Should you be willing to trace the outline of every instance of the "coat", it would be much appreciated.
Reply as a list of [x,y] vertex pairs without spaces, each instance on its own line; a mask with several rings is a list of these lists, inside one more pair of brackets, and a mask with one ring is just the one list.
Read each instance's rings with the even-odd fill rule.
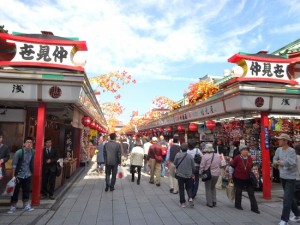
[[9,160],[10,156],[9,153],[9,149],[7,145],[3,144],[2,145],[0,148],[0,159],[3,159],[2,168],[2,175],[5,176],[6,174],[5,163]]
[[115,166],[119,164],[121,164],[121,144],[115,141],[111,140],[105,144],[103,152],[105,165],[108,165]]
[[[44,149],[43,147],[43,171],[44,173],[48,171],[49,170],[54,173],[56,172],[57,166],[58,154],[58,150],[55,148],[51,147],[50,153],[48,154],[45,147]],[[49,163],[48,165],[46,162],[49,158],[51,161],[50,165]]]

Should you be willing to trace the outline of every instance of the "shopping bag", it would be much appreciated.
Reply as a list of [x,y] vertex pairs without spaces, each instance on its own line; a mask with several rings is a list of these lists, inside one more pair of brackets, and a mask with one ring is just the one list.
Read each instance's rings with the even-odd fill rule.
[[1,194],[4,196],[11,196],[13,195],[16,183],[15,184],[16,179],[14,176],[7,184],[5,189],[3,193]]
[[56,167],[56,176],[59,177],[60,176],[62,172],[62,168],[59,162],[57,162]]
[[227,196],[230,201],[234,201],[235,195],[235,193],[234,184],[232,180],[230,180],[227,185],[226,188],[226,192]]
[[126,177],[125,170],[123,167],[119,166],[118,167],[117,178],[122,179],[124,179]]
[[221,157],[221,167],[225,167],[227,164],[227,163],[223,154],[222,152]]

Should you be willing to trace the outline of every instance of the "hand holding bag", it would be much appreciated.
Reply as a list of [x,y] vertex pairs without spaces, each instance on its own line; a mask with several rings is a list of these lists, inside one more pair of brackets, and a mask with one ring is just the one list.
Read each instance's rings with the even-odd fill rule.
[[16,183],[16,179],[14,176],[7,184],[5,189],[3,193],[1,194],[4,196],[13,196],[14,191]]
[[122,168],[124,167],[118,166],[117,178],[122,179],[124,179],[126,177],[125,174],[125,170]]
[[214,152],[213,154],[210,166],[209,167],[207,170],[203,170],[202,175],[202,181],[204,182],[210,180],[212,177],[210,167],[211,169],[211,165],[214,157]]
[[234,201],[235,197],[235,191],[234,184],[232,180],[232,179],[230,180],[229,181],[226,187],[226,192],[227,196],[230,201]]

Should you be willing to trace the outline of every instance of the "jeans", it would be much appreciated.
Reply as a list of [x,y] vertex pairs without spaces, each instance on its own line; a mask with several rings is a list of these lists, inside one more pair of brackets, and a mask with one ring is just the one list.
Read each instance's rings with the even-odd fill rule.
[[19,191],[21,187],[22,189],[22,199],[23,203],[27,203],[29,200],[30,191],[31,183],[31,177],[29,177],[24,179],[20,178],[16,178],[18,181],[16,183],[15,189],[12,197],[11,198],[11,203],[12,205],[16,205],[18,201]]
[[178,179],[179,193],[180,199],[180,203],[185,203],[185,201],[186,203],[184,190],[185,188],[188,196],[188,200],[190,198],[192,198],[192,194],[193,180],[192,178],[185,178],[179,177]]
[[291,209],[295,216],[300,216],[299,214],[299,210],[296,202],[294,199],[294,191],[296,180],[294,179],[285,179],[281,178],[281,181],[284,192],[283,204],[283,208],[281,218],[283,221],[287,222],[289,221],[290,213]]
[[[106,183],[106,187],[110,187],[114,188],[115,183],[116,181],[116,177],[118,169],[118,165],[106,165],[105,167]],[[111,179],[110,180],[110,175],[112,175]]]
[[161,163],[161,176],[164,177],[165,175],[165,166],[166,160],[165,157]]
[[192,198],[196,198],[195,197],[197,194],[198,189],[199,185],[199,167],[196,167],[196,172],[194,173],[195,177],[193,181],[192,194]]

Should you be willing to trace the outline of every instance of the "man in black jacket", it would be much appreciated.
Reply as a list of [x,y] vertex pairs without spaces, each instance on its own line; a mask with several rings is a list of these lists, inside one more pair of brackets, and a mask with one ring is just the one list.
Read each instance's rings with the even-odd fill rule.
[[[57,165],[58,155],[57,149],[53,148],[52,145],[52,141],[50,138],[46,139],[45,140],[45,146],[43,150],[43,157],[42,178],[42,198],[43,198],[47,197],[47,193],[49,193],[49,199],[54,199],[53,195],[55,186],[56,174]],[[49,185],[49,190],[48,188]]]
[[[105,168],[106,182],[106,186],[105,191],[107,192],[110,187],[110,191],[114,191],[114,187],[116,180],[116,178],[118,167],[121,163],[121,147],[120,143],[116,142],[116,133],[112,133],[109,135],[111,140],[104,145],[103,155],[104,153]],[[110,180],[110,175],[112,175],[111,179]]]
[[6,174],[5,163],[9,160],[10,156],[9,152],[10,154],[9,147],[7,145],[3,144],[3,134],[0,133],[0,164],[2,164],[2,176],[5,176]]

